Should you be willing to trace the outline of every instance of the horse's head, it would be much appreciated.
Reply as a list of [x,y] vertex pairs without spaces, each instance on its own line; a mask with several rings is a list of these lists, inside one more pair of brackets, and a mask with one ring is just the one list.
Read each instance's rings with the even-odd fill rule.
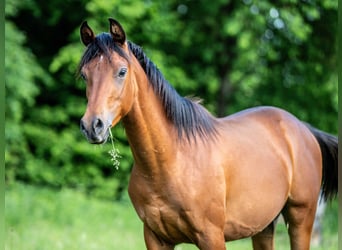
[[110,23],[110,33],[105,33],[95,36],[92,30],[85,21],[80,28],[81,40],[87,48],[81,60],[79,71],[80,75],[86,83],[86,94],[88,102],[86,111],[80,122],[80,128],[90,143],[94,143],[98,144],[103,143],[107,140],[109,133],[109,129],[128,113],[132,106],[134,97],[134,84],[135,82],[131,76],[129,53],[125,33],[121,25],[113,19],[109,19]]

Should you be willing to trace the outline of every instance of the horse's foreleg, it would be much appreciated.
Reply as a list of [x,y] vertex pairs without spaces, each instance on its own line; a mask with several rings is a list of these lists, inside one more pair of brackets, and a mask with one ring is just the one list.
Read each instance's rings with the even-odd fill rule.
[[144,237],[147,250],[173,250],[175,246],[167,243],[158,238],[154,232],[149,229],[145,224],[144,226]]
[[274,248],[274,237],[275,221],[274,221],[269,225],[268,225],[264,230],[257,234],[253,236],[252,237],[253,250],[273,250]]

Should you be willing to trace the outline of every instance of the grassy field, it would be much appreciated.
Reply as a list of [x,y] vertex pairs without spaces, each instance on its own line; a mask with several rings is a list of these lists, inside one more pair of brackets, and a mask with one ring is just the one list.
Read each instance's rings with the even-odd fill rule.
[[[16,183],[6,189],[5,218],[6,227],[5,250],[105,250],[109,249],[132,250],[146,249],[143,241],[142,224],[135,213],[129,201],[117,203],[90,198],[74,190],[65,189],[58,191]],[[327,206],[326,215],[324,219],[324,239],[323,246],[311,249],[336,250],[338,241],[337,200]],[[279,223],[276,236],[276,250],[289,250],[288,239],[285,226]],[[250,239],[246,239],[227,243],[227,248],[231,250],[252,249]],[[177,246],[176,250],[193,250],[198,249],[191,245],[183,244]]]

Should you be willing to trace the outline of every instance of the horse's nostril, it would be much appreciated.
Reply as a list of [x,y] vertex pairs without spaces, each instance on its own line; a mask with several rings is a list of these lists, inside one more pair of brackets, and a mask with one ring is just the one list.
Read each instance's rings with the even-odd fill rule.
[[95,118],[93,121],[92,125],[93,131],[96,133],[94,134],[99,134],[103,129],[104,128],[104,124],[101,119]]

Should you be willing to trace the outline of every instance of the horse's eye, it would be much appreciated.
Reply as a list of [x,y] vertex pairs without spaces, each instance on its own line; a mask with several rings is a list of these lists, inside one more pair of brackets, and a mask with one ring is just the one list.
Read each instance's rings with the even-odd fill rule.
[[125,77],[125,76],[127,72],[127,68],[121,68],[118,74],[118,77],[121,78]]
[[87,81],[87,78],[85,74],[83,73],[81,73],[80,76],[82,79],[82,80]]

